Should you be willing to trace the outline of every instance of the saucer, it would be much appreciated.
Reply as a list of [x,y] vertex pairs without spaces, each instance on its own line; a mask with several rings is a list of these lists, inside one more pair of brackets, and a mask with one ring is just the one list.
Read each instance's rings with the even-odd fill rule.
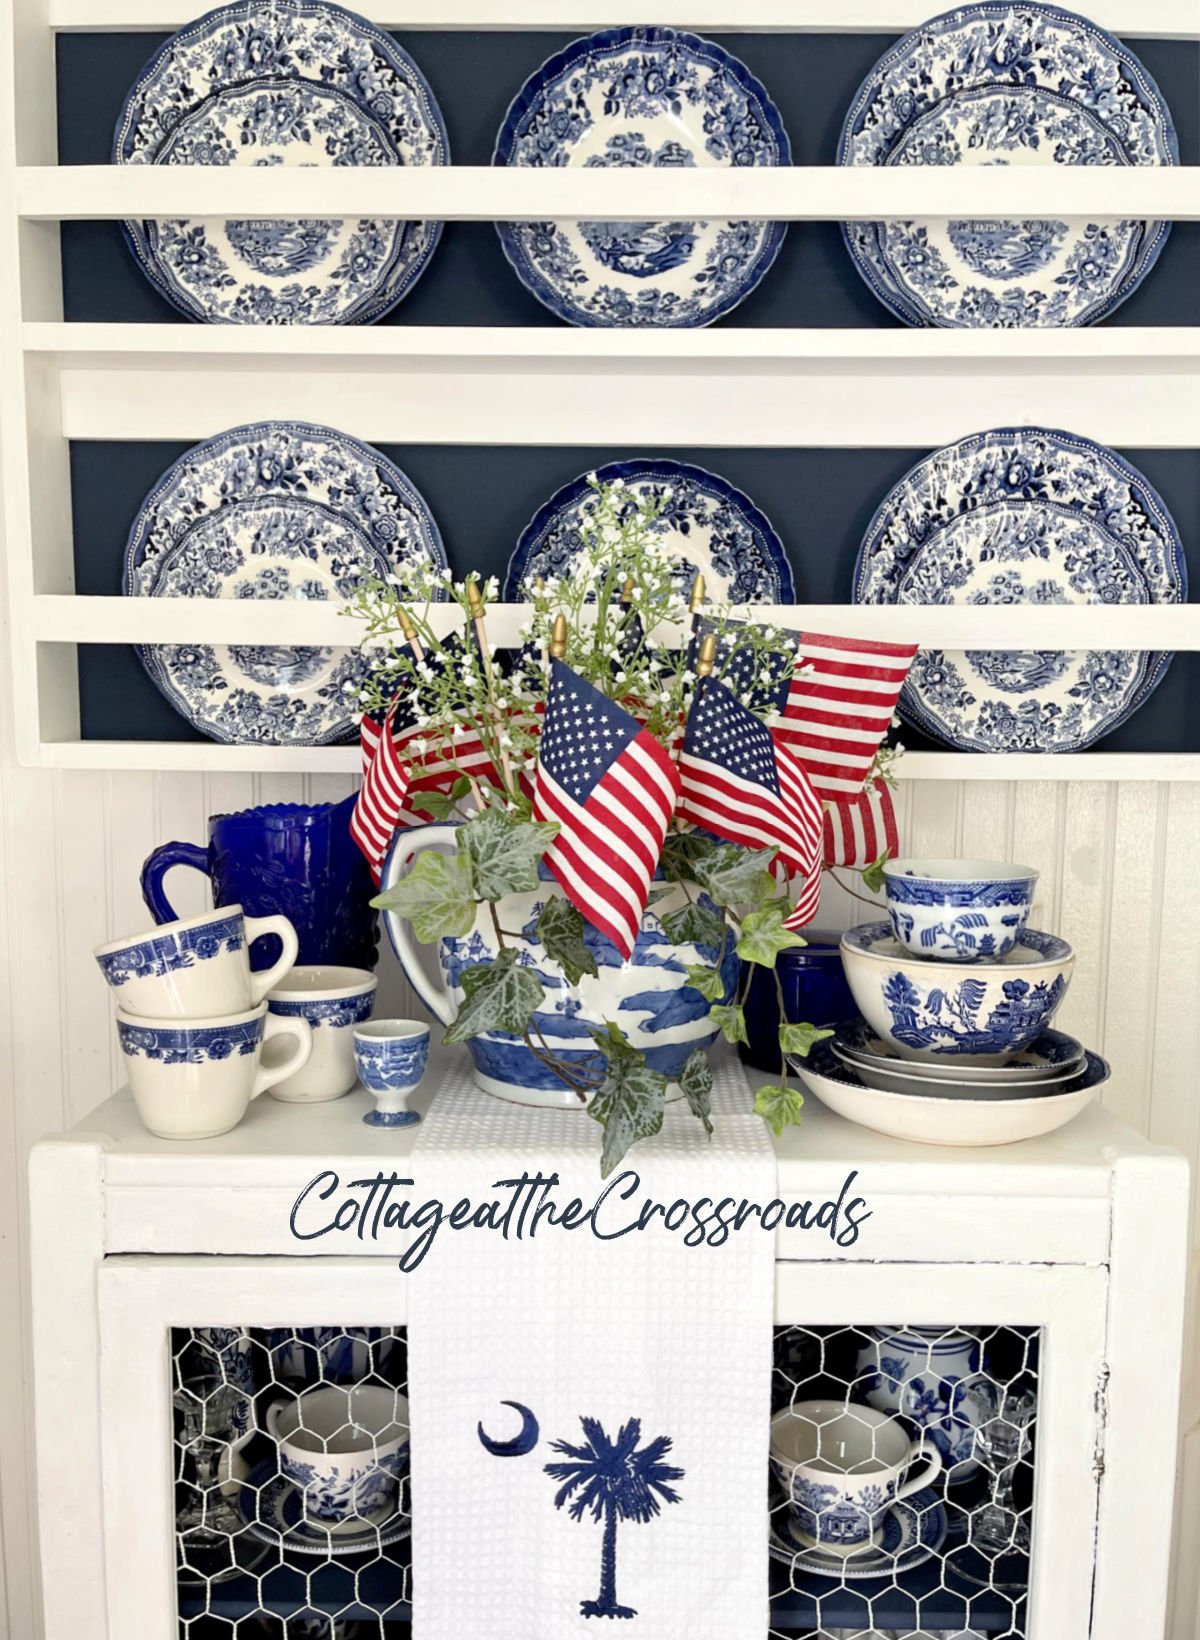
[[[253,1469],[242,1486],[238,1501],[239,1508],[252,1536],[286,1551],[325,1557],[342,1557],[383,1548],[410,1536],[412,1519],[398,1508],[379,1523],[359,1525],[352,1530],[327,1531],[304,1520],[300,1492],[288,1479],[277,1471],[273,1460],[267,1459]],[[400,1481],[401,1489],[407,1484],[403,1475]]]
[[835,1555],[809,1545],[793,1535],[792,1521],[783,1503],[773,1509],[770,1522],[769,1549],[771,1557],[791,1566],[793,1572],[804,1572],[840,1581],[899,1576],[926,1561],[941,1550],[949,1528],[945,1509],[933,1488],[924,1488],[895,1503],[885,1514],[881,1539],[869,1548],[850,1555]]

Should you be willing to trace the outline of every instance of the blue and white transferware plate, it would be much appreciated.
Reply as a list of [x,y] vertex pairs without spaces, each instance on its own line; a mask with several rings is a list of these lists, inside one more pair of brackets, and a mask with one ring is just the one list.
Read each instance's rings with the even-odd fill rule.
[[[634,498],[673,492],[654,526],[678,561],[681,593],[686,596],[697,573],[704,575],[709,598],[728,603],[791,603],[795,595],[792,573],[782,544],[769,520],[746,495],[724,479],[697,466],[668,460],[637,460],[614,462],[597,470],[594,476],[602,485],[621,478]],[[505,575],[503,597],[510,602],[525,598],[525,585],[538,577],[565,576],[587,541],[580,524],[595,508],[595,491],[584,474],[555,493],[538,511],[522,533]]]
[[[1141,474],[1114,452],[1077,435],[1035,427],[986,431],[942,449],[919,462],[888,494],[868,528],[856,564],[853,601],[868,604],[1171,604],[1187,599],[1186,563],[1178,530],[1162,499]],[[1063,752],[1083,749],[1114,729],[1141,705],[1159,683],[1172,657],[1169,652],[921,651],[916,655],[898,706],[906,720],[960,751]]]
[[[544,63],[517,93],[498,135],[493,164],[544,167],[614,167],[777,166],[791,164],[790,144],[778,111],[765,90],[740,61],[709,40],[671,29],[641,27],[606,30],[576,41]],[[523,283],[560,318],[582,326],[701,326],[721,317],[751,292],[772,265],[784,237],[785,225],[743,221],[673,221],[665,222],[554,222],[497,224],[504,251]]]
[[771,1509],[769,1547],[771,1557],[789,1566],[794,1573],[807,1573],[842,1581],[896,1576],[915,1568],[941,1550],[949,1530],[945,1508],[933,1488],[923,1488],[892,1505],[887,1511],[878,1543],[851,1555],[835,1555],[809,1545],[796,1536],[785,1504],[781,1502]]
[[[1090,22],[1051,5],[988,2],[959,7],[915,30],[890,49],[866,78],[847,115],[838,151],[844,165],[1178,165],[1178,142],[1169,110],[1154,81],[1129,48]],[[890,311],[911,325],[980,328],[1083,325],[1101,318],[1131,294],[1151,270],[1170,229],[1160,221],[951,220],[845,224],[845,241],[862,276]]]
[[942,1064],[923,1062],[918,1064],[901,1056],[893,1047],[875,1033],[863,1019],[841,1024],[830,1044],[834,1055],[858,1072],[866,1068],[907,1074],[918,1073],[926,1080],[1009,1088],[1071,1078],[1079,1073],[1086,1051],[1074,1037],[1055,1029],[1047,1029],[1026,1048],[1000,1066],[978,1066],[967,1063]]
[[[304,1516],[301,1494],[291,1481],[277,1471],[274,1459],[267,1459],[255,1466],[240,1487],[237,1505],[252,1537],[288,1552],[324,1557],[340,1557],[379,1551],[411,1535],[411,1517],[400,1508],[378,1524],[363,1523],[361,1527],[331,1532],[308,1522]],[[406,1477],[400,1479],[402,1496],[406,1487]]]
[[[116,164],[302,166],[444,165],[450,162],[445,126],[433,94],[416,64],[389,34],[327,0],[253,0],[216,9],[165,41],[127,96],[115,130],[113,157]],[[366,220],[204,220],[125,222],[126,237],[140,266],[159,292],[191,318],[203,321],[285,324],[370,322],[397,304],[425,269],[440,237],[441,224]]]
[[[403,473],[375,449],[335,430],[300,423],[263,422],[227,431],[188,450],[167,472],[143,502],[127,544],[123,588],[131,596],[331,600],[350,598],[364,577],[387,577],[419,562],[446,566],[438,528],[423,498]],[[354,728],[359,718],[356,688],[365,666],[356,649],[335,647],[162,644],[138,647],[142,663],[167,700],[203,734],[226,743],[317,745],[334,741]]]

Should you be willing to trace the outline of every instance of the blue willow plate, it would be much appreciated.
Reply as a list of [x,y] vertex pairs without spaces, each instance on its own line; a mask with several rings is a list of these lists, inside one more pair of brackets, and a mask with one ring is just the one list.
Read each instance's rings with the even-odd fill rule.
[[[118,164],[365,166],[449,164],[448,142],[441,112],[420,70],[389,34],[327,0],[253,0],[216,9],[166,40],[126,97],[114,134],[113,159]],[[441,224],[364,220],[206,220],[125,222],[126,237],[141,269],[160,293],[193,320],[283,324],[369,322],[397,304],[425,269],[440,237]]]
[[[879,60],[861,87],[845,119],[837,161],[845,165],[1178,165],[1178,142],[1169,109],[1153,79],[1129,48],[1089,21],[1049,5],[985,3],[958,7],[905,36]],[[846,245],[863,277],[885,306],[910,325],[978,328],[1085,325],[1101,318],[1129,296],[1152,269],[1171,226],[1160,221],[963,220],[845,224]]]
[[[680,590],[686,596],[697,573],[703,573],[709,597],[721,603],[792,603],[795,595],[792,572],[780,540],[769,520],[745,494],[720,477],[696,466],[669,460],[640,459],[612,463],[595,471],[600,484],[622,479],[636,496],[674,492],[656,522],[655,532],[667,536],[669,550],[678,557]],[[559,490],[539,509],[521,535],[505,575],[503,598],[520,602],[525,595],[524,584],[538,577],[564,576],[586,543],[579,525],[594,505],[595,493],[584,474]]]
[[[790,144],[778,111],[763,87],[744,65],[710,40],[666,28],[637,27],[606,30],[575,41],[542,65],[515,96],[497,137],[494,165],[610,167],[778,166],[791,164]],[[783,241],[785,225],[746,221],[497,223],[503,249],[522,282],[559,318],[583,326],[695,327],[708,324],[739,304],[767,273]]]
[[[338,600],[352,597],[362,579],[386,577],[422,561],[442,568],[447,563],[439,532],[427,504],[406,476],[375,449],[335,430],[292,422],[263,422],[227,431],[192,448],[170,467],[142,504],[127,543],[123,591],[131,596]],[[336,740],[358,724],[357,687],[365,668],[357,650],[337,647],[162,644],[138,647],[139,659],[166,699],[205,736],[228,743],[316,745]]]
[[789,1566],[794,1574],[808,1573],[841,1581],[887,1577],[891,1579],[918,1566],[940,1551],[949,1532],[946,1509],[932,1488],[923,1488],[894,1503],[885,1516],[879,1540],[870,1547],[852,1555],[839,1555],[811,1546],[794,1536],[785,1501],[776,1501],[770,1517],[769,1556]]
[[[856,563],[853,600],[865,604],[1171,604],[1187,599],[1187,572],[1180,534],[1162,499],[1141,474],[1114,452],[1077,435],[1034,427],[984,431],[934,453],[917,464],[887,495],[866,532]],[[1085,748],[1126,720],[1158,685],[1172,657],[1169,652],[922,651],[918,653],[900,696],[899,710],[906,720],[958,750],[1062,753]]]
[[[324,1557],[340,1557],[378,1551],[411,1536],[411,1516],[398,1510],[375,1525],[364,1521],[357,1528],[331,1532],[310,1523],[304,1518],[301,1495],[291,1481],[277,1471],[274,1458],[261,1461],[242,1482],[238,1497],[238,1508],[252,1537],[282,1550]],[[404,1489],[407,1477],[400,1477],[400,1487]]]

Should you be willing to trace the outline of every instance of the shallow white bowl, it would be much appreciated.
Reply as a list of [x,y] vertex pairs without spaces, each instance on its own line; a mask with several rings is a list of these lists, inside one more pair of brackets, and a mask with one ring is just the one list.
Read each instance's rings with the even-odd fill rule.
[[1085,1071],[1062,1091],[1010,1099],[980,1099],[902,1094],[867,1087],[831,1053],[827,1042],[821,1042],[804,1059],[797,1056],[790,1060],[806,1087],[831,1109],[853,1122],[889,1136],[918,1143],[956,1147],[1004,1145],[1044,1135],[1068,1123],[1089,1104],[1110,1075],[1109,1065],[1098,1055],[1087,1053]]

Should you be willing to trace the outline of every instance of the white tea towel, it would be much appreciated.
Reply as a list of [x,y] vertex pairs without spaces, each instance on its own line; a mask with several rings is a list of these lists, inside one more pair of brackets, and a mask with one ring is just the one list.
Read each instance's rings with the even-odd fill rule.
[[[440,1200],[448,1217],[455,1203],[522,1202],[502,1229],[442,1227],[410,1281],[409,1386],[412,1425],[414,1640],[554,1640],[611,1634],[606,1618],[621,1617],[628,1640],[764,1640],[768,1629],[768,1468],[775,1237],[753,1217],[723,1238],[715,1227],[714,1203],[770,1205],[777,1187],[773,1147],[736,1059],[719,1057],[711,1143],[683,1104],[668,1106],[660,1135],[630,1150],[592,1219],[582,1218],[606,1189],[599,1176],[600,1129],[584,1113],[520,1108],[477,1091],[466,1068],[447,1075],[421,1133],[411,1162],[419,1198]],[[574,1197],[576,1229],[533,1219],[539,1202],[567,1210]],[[648,1228],[614,1235],[647,1213]],[[720,1245],[698,1244],[700,1224]],[[557,1184],[519,1183],[555,1174]]]

